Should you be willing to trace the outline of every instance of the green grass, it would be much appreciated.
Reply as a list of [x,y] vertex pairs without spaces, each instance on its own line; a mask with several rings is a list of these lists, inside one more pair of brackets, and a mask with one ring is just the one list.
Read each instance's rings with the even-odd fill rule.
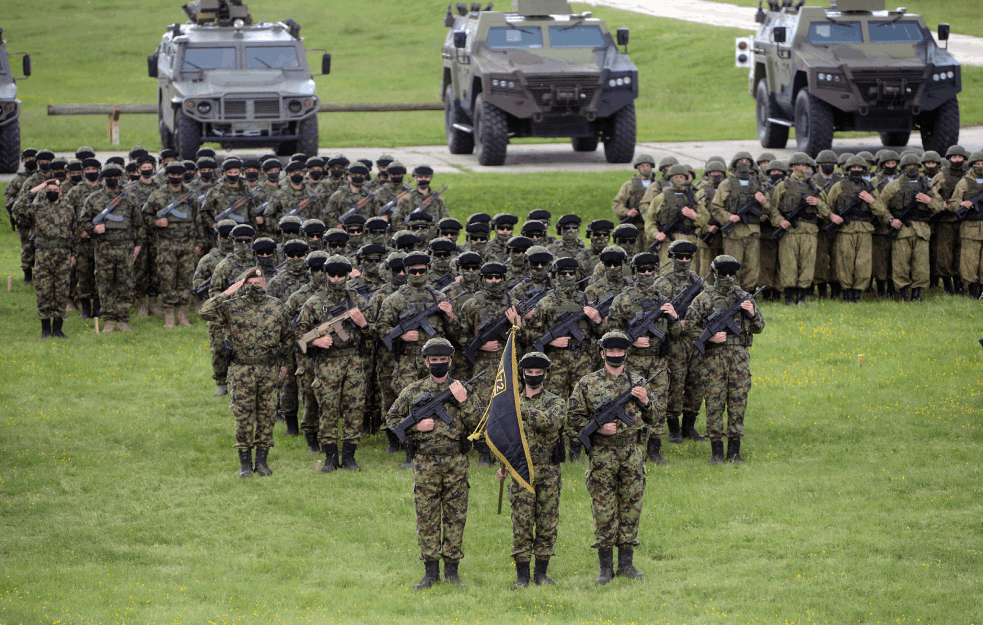
[[[868,301],[858,306],[827,303],[794,308],[763,304],[767,327],[752,347],[754,384],[746,417],[745,467],[710,467],[708,444],[665,445],[670,465],[650,468],[636,564],[649,578],[596,588],[589,501],[580,466],[564,465],[560,534],[551,573],[559,585],[511,592],[510,518],[496,515],[497,485],[490,469],[472,468],[462,590],[443,585],[421,594],[407,590],[422,574],[415,538],[410,474],[397,470],[381,436],[370,437],[360,449],[361,474],[320,475],[302,440],[285,438],[278,424],[270,478],[238,479],[228,403],[212,394],[205,324],[164,332],[160,318],[134,319],[134,334],[99,336],[73,315],[65,325],[71,340],[39,342],[32,289],[19,283],[17,239],[4,224],[0,228],[0,275],[14,275],[14,290],[0,299],[0,410],[0,623],[471,623],[978,623],[981,614],[980,471],[979,303],[934,295],[921,305]],[[541,204],[591,216],[603,216],[621,178],[557,173],[549,176],[445,175],[454,216],[498,206],[520,212]]]
[[[146,75],[146,56],[153,52],[166,25],[185,19],[177,4],[135,5],[118,0],[106,0],[81,10],[72,3],[49,5],[43,15],[27,2],[4,6],[4,34],[10,50],[31,52],[35,75],[17,85],[23,104],[22,145],[71,151],[83,144],[111,150],[104,116],[48,117],[46,112],[48,103],[80,103],[154,102],[156,83]],[[639,68],[641,93],[637,103],[639,141],[748,139],[755,136],[754,103],[747,91],[747,72],[733,67],[733,38],[747,33],[577,4],[575,10],[590,9],[612,28],[631,26],[630,55]],[[333,56],[332,75],[317,78],[318,94],[326,102],[401,102],[438,101],[441,69],[440,50],[446,31],[442,24],[446,4],[430,2],[407,11],[380,1],[326,5],[308,0],[287,0],[276,3],[250,3],[255,19],[297,19],[308,47],[329,49]],[[442,115],[438,112],[320,114],[320,145],[326,149],[354,146],[440,145],[444,140]],[[963,68],[962,122],[965,126],[983,123],[983,68]],[[129,114],[120,121],[120,141],[124,148],[139,144],[154,150],[160,145],[154,116]],[[316,52],[309,56],[317,64]]]

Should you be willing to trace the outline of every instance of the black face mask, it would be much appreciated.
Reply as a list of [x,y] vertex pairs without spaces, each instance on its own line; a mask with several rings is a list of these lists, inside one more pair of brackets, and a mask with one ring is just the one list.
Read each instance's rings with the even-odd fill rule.
[[168,176],[168,183],[171,185],[176,187],[181,185],[183,181],[183,176],[181,177],[176,177]]
[[53,172],[52,176],[56,179],[62,181],[66,180],[67,176],[67,172],[64,170],[58,170]]
[[855,170],[849,172],[848,175],[851,181],[858,183],[863,179],[864,172]]
[[114,189],[118,188],[120,182],[118,178],[114,178],[112,179],[109,178],[105,179],[105,187],[109,189]]
[[83,174],[85,179],[90,182],[94,182],[98,181],[99,177],[99,172],[87,172]]
[[525,372],[524,377],[525,385],[530,388],[534,389],[539,388],[542,384],[546,374],[541,374],[537,376],[532,376]]
[[226,180],[229,184],[234,185],[238,183],[239,179],[239,175],[232,175],[226,174],[225,177]]
[[38,167],[40,171],[45,172],[51,171],[50,170],[50,162],[46,162],[42,163],[38,163]]
[[714,188],[717,188],[724,178],[723,174],[710,174],[709,178]]
[[425,180],[421,180],[417,182],[417,184],[418,188],[423,189],[428,189],[430,185],[430,181]]
[[143,178],[150,179],[153,175],[153,169],[141,169],[140,172],[140,176]]
[[934,178],[934,176],[938,174],[940,170],[940,167],[935,165],[931,166],[925,166],[923,168],[926,176],[930,178]]
[[35,160],[30,160],[25,162],[24,166],[26,171],[34,171],[38,169],[38,165]]
[[83,178],[82,174],[76,174],[69,176],[70,181],[74,184],[79,184],[83,179]]
[[918,178],[919,174],[919,170],[917,166],[909,166],[905,168],[905,174],[909,179],[914,180]]
[[885,175],[890,176],[895,176],[897,172],[897,166],[893,167],[884,167],[883,170]]
[[206,183],[212,181],[212,180],[214,176],[214,172],[202,172],[201,171],[200,176],[201,181],[206,182]]
[[769,178],[773,181],[771,182],[777,183],[784,179],[784,175],[780,173],[777,174],[772,174]]
[[54,190],[56,191],[46,191],[45,196],[49,202],[57,202],[60,196],[60,191]]
[[362,186],[364,184],[365,180],[364,176],[358,175],[352,175],[349,183],[353,186],[358,187]]
[[323,176],[323,171],[319,170],[310,170],[309,175],[310,179],[314,181],[319,181]]
[[133,182],[138,181],[140,177],[138,173],[134,173],[130,174],[127,174],[128,176],[129,181]]
[[256,182],[259,178],[259,171],[249,171],[244,174],[244,179],[250,182]]
[[277,183],[279,180],[279,173],[267,173],[267,180],[271,183]]
[[429,369],[432,376],[437,379],[442,378],[448,374],[450,366],[449,361],[444,363],[433,363],[429,364]]
[[184,174],[183,179],[186,182],[191,182],[194,178],[194,172],[189,172]]
[[333,169],[329,171],[329,173],[332,178],[339,179],[344,175],[344,171],[342,170],[337,170]]
[[605,355],[604,358],[606,363],[610,364],[614,369],[623,365],[626,359],[626,355],[618,356],[619,357]]
[[290,179],[291,182],[295,184],[300,184],[303,182],[304,178],[303,174],[295,173],[296,174],[291,174]]
[[829,176],[833,174],[835,170],[835,165],[830,163],[824,163],[819,166],[821,170],[824,175]]
[[393,185],[397,186],[403,183],[403,176],[391,176],[390,175],[389,180]]

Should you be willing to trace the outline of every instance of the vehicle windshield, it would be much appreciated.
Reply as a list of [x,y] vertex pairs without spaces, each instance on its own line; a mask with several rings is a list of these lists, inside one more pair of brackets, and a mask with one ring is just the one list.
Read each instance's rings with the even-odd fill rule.
[[862,43],[861,23],[856,21],[848,22],[839,21],[835,22],[814,22],[809,27],[808,39],[810,43],[818,45],[841,44]]
[[549,40],[551,48],[598,48],[606,45],[603,35],[599,26],[593,25],[574,25],[570,26],[549,26]]
[[901,21],[892,23],[889,21],[871,21],[869,24],[869,34],[870,42],[875,43],[920,43],[923,39],[923,33],[917,22],[913,21]]
[[512,27],[490,27],[487,42],[488,47],[493,50],[516,49],[537,49],[543,47],[542,29],[538,26],[516,26]]
[[183,69],[186,71],[199,70],[222,69],[236,69],[236,52],[234,47],[209,47],[207,48],[186,48]]
[[291,46],[267,46],[263,47],[246,47],[246,69],[285,69],[300,68],[300,63],[296,48]]

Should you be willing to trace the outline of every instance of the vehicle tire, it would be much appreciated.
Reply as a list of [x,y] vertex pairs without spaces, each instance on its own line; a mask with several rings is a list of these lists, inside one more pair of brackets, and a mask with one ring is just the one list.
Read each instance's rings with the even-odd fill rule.
[[803,88],[797,95],[795,101],[795,125],[797,150],[815,158],[820,151],[831,148],[834,128],[832,108],[825,102],[811,95]]
[[475,104],[474,145],[478,163],[485,166],[499,166],[504,164],[508,142],[508,129],[506,113],[484,99],[483,94],[478,94]]
[[585,137],[571,137],[571,144],[575,152],[592,152],[596,151],[599,141],[599,137],[596,135],[593,136]]
[[0,127],[0,173],[8,174],[12,174],[18,171],[20,163],[20,154],[21,148],[19,118],[7,124]]
[[445,90],[444,104],[445,122],[445,133],[448,148],[451,154],[472,154],[474,150],[474,135],[454,128],[453,123],[463,124],[468,123],[456,105],[452,89],[449,84]]
[[296,152],[306,154],[309,158],[318,155],[319,141],[318,119],[316,114],[302,120],[297,124],[299,138],[296,142]]
[[959,143],[960,121],[960,112],[957,98],[953,97],[933,112],[933,120],[930,128],[922,127],[922,143],[925,150],[933,150],[944,156],[948,148]]
[[758,137],[762,147],[772,149],[784,149],[788,141],[789,127],[779,124],[769,123],[767,119],[776,117],[776,111],[772,105],[771,98],[765,80],[760,80],[757,85],[756,92],[756,109]]
[[161,141],[161,149],[174,149],[175,147],[174,135],[167,127],[163,119],[159,117],[159,133]]
[[296,153],[297,153],[297,141],[287,141],[277,144],[275,151],[275,155],[282,157],[289,157]]
[[607,163],[630,163],[634,155],[636,138],[636,113],[633,101],[626,106],[620,109],[610,117],[610,132],[604,136],[604,150]]
[[198,122],[186,116],[182,111],[178,111],[176,115],[175,124],[175,136],[177,144],[177,149],[182,160],[195,160],[196,152],[200,148],[201,140],[201,127]]
[[907,145],[909,141],[911,133],[910,131],[887,131],[879,133],[882,145],[886,147],[903,147]]

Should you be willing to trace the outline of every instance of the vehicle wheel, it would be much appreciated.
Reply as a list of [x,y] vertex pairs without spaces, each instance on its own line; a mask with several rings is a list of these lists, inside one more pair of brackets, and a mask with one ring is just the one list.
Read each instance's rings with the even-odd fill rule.
[[314,114],[298,123],[298,132],[299,138],[296,143],[297,152],[305,154],[311,157],[318,155],[319,140],[319,136],[317,115]]
[[607,163],[630,163],[634,155],[636,136],[636,115],[633,101],[613,114],[610,118],[610,131],[604,138],[604,150]]
[[960,119],[960,114],[958,101],[955,97],[945,103],[936,110],[929,124],[923,124],[921,131],[923,146],[925,150],[933,150],[944,156],[948,148],[959,143]]
[[445,133],[448,148],[451,154],[472,154],[474,150],[474,138],[473,134],[461,131],[453,127],[453,123],[463,124],[468,122],[455,104],[452,88],[448,85],[445,91],[444,105],[445,119]]
[[277,144],[275,151],[275,155],[283,157],[289,157],[296,153],[297,153],[297,141],[288,141]]
[[575,152],[592,152],[596,151],[599,141],[599,137],[596,135],[593,136],[585,137],[571,137],[571,144]]
[[177,149],[182,160],[195,160],[195,155],[201,144],[201,128],[198,122],[186,116],[182,111],[178,111],[176,115],[175,132],[177,145]]
[[484,99],[483,94],[478,94],[475,104],[474,147],[479,164],[487,166],[499,166],[504,164],[508,142],[508,129],[506,113]]
[[159,133],[161,141],[161,149],[175,149],[174,135],[167,127],[163,119],[159,119]]
[[820,151],[831,148],[834,128],[832,108],[825,102],[813,96],[804,89],[797,94],[795,101],[795,125],[797,150],[815,158]]
[[20,163],[20,154],[21,148],[19,118],[9,123],[4,126],[0,126],[0,173],[8,174],[12,174],[18,171]]
[[893,131],[889,132],[881,132],[879,133],[882,145],[886,147],[902,147],[907,145],[909,141],[911,132],[909,131]]
[[776,117],[776,112],[772,106],[769,92],[765,80],[760,80],[756,89],[756,109],[758,137],[762,147],[772,149],[784,149],[787,143],[790,127],[779,124],[769,123],[767,119]]

